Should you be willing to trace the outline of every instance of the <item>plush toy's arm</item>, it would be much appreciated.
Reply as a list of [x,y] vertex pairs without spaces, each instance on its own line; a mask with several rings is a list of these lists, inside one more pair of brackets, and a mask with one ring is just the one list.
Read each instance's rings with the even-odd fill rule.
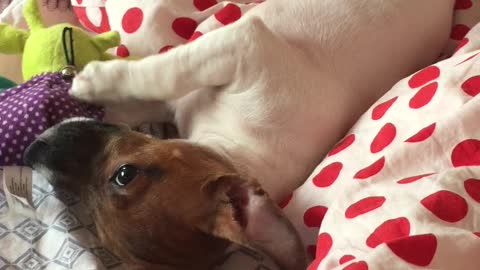
[[98,60],[102,61],[106,61],[118,59],[119,58],[109,53],[105,53],[107,52],[101,54],[101,59]]
[[93,37],[93,42],[99,51],[102,52],[100,61],[105,61],[117,59],[119,58],[115,56],[106,52],[108,49],[113,48],[120,45],[120,36],[118,32],[114,31],[110,31],[110,32],[103,33]]
[[120,45],[120,34],[116,31],[109,31],[111,32],[106,32],[95,36],[93,37],[93,41],[99,51],[105,51],[111,48],[113,48]]
[[0,53],[9,54],[18,54],[22,53],[27,39],[29,37],[29,33],[25,31],[15,28],[7,24],[0,24]]
[[101,57],[100,61],[102,61],[117,60],[115,59],[134,61],[143,59],[141,57],[133,56],[124,57],[120,58],[114,55],[105,52],[105,53],[102,54]]
[[31,32],[34,32],[38,30],[46,28],[42,20],[39,8],[38,7],[37,0],[26,0],[23,9],[24,16],[28,26]]

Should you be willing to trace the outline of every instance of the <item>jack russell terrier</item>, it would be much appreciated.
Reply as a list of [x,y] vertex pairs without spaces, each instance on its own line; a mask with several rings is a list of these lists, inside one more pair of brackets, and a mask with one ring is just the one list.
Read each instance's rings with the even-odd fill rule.
[[176,48],[164,54],[152,56],[139,61],[114,61],[89,64],[73,81],[71,94],[80,99],[105,105],[115,117],[110,120],[132,124],[147,121],[176,121],[181,140],[159,140],[132,131],[122,126],[79,119],[64,122],[46,131],[26,151],[25,162],[45,174],[54,184],[63,185],[81,194],[96,222],[101,240],[135,269],[212,269],[228,245],[233,243],[268,253],[283,270],[305,269],[308,262],[300,239],[292,225],[275,205],[303,182],[326,153],[348,130],[362,113],[400,79],[434,62],[446,44],[452,20],[454,0],[427,0],[417,1],[395,0],[270,0],[256,7],[235,23],[202,36],[194,42]]

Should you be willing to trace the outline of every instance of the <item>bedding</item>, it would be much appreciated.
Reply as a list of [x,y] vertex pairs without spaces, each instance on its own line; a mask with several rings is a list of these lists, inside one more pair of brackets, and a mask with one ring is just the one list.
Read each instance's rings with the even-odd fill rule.
[[[123,44],[116,49],[117,56],[124,57],[131,55],[144,56],[165,52],[174,47],[195,39],[204,34],[236,20],[249,10],[265,0],[234,0],[230,1],[220,0],[178,0],[174,3],[167,1],[142,1],[136,0],[124,1],[120,4],[116,2],[100,0],[72,0],[73,8],[83,26],[92,31],[98,33],[115,30],[120,32]],[[451,38],[440,58],[445,58],[451,55],[468,31],[477,23],[480,6],[477,0],[457,0],[455,6],[455,21],[452,29]]]
[[309,269],[473,269],[479,269],[480,234],[480,127],[477,122],[480,111],[480,47],[480,27],[476,26],[467,36],[467,40],[453,57],[426,68],[401,81],[366,112],[343,140],[334,147],[302,187],[296,190],[284,210],[302,233],[310,251],[316,258]]
[[111,30],[119,31],[122,43],[116,50],[116,54],[121,57],[132,56],[146,56],[165,52],[174,47],[194,40],[204,34],[236,21],[245,13],[263,1],[251,0],[214,1],[204,0],[184,0],[168,1],[148,0],[140,1],[136,0],[124,1],[84,0],[72,0],[73,8],[81,23],[88,29],[94,32],[100,33]]
[[315,259],[308,269],[391,269],[479,269],[480,261],[480,174],[480,127],[477,123],[480,112],[480,51],[480,25],[477,25],[463,38],[452,57],[421,70],[399,82],[363,115],[345,137],[329,153],[304,184],[289,197],[284,204],[284,210],[301,233],[309,251]]
[[[308,270],[322,269],[477,269],[480,264],[480,222],[478,218],[480,211],[480,128],[477,124],[480,111],[478,94],[480,90],[480,24],[471,29],[480,16],[480,1],[457,1],[457,15],[451,38],[441,62],[426,68],[399,82],[363,115],[342,141],[335,146],[301,187],[296,190],[281,206],[299,231],[313,260]],[[120,260],[100,245],[91,221],[82,210],[82,205],[77,196],[60,190],[54,191],[42,177],[34,173],[33,204],[36,210],[32,216],[24,216],[14,212],[8,212],[7,193],[0,191],[0,269],[16,268],[23,269],[125,269]],[[244,250],[232,250],[226,254],[225,262],[218,269],[233,270],[276,269],[265,256]],[[456,46],[458,50],[450,58]]]

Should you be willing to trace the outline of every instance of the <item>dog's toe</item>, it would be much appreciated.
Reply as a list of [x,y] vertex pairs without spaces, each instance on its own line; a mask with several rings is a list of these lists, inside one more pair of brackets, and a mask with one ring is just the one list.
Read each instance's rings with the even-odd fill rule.
[[80,75],[73,79],[72,86],[69,93],[74,97],[82,100],[89,101],[94,101],[95,97],[94,92],[95,87],[94,86],[88,78],[83,75]]
[[118,89],[117,84],[122,77],[121,70],[121,66],[117,63],[112,63],[92,62],[86,66],[82,72],[75,78],[74,78],[70,92],[71,95],[79,99],[91,102],[106,102],[115,101],[117,98],[117,91]]

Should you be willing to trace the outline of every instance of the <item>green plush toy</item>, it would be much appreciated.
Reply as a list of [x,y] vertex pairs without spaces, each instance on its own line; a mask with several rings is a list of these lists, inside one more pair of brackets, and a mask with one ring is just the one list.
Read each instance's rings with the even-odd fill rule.
[[[18,29],[6,24],[0,24],[0,53],[11,54],[19,54],[23,53],[22,68],[23,80],[28,81],[33,77],[44,73],[57,72],[64,70],[66,66],[80,70],[88,63],[94,60],[110,60],[116,57],[105,52],[109,49],[120,45],[120,37],[118,33],[113,31],[94,36],[90,36],[87,32],[77,27],[67,24],[60,24],[47,28],[43,24],[36,0],[27,0],[23,10],[24,16],[30,30],[29,32]],[[67,70],[67,73],[75,72],[72,70]]]

